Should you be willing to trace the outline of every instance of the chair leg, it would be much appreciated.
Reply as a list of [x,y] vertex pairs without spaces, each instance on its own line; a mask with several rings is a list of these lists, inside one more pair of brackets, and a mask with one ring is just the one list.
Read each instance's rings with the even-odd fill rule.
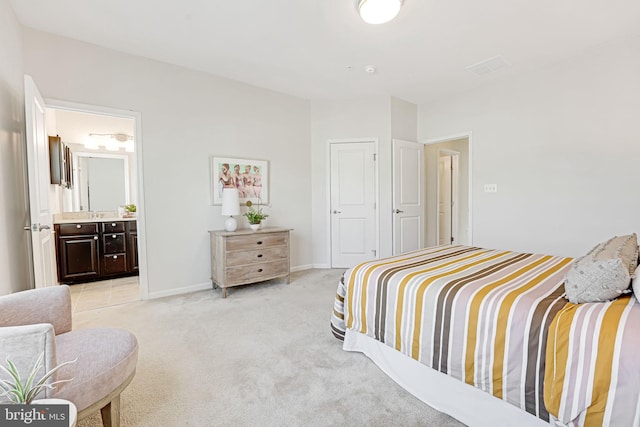
[[101,409],[102,421],[104,427],[120,427],[120,395],[117,395],[113,400]]

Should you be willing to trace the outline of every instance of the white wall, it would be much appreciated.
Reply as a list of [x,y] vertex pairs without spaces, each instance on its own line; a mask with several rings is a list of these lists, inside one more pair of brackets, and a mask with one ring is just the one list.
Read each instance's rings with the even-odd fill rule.
[[[640,139],[638,128],[640,107],[640,37],[636,36],[603,45],[577,56],[507,81],[434,103],[419,106],[418,134],[421,140],[473,131],[473,243],[479,246],[572,256],[581,255],[597,243],[612,236],[640,231],[640,175],[637,170],[640,159]],[[483,184],[497,183],[498,193],[483,193]]]
[[210,205],[209,156],[214,155],[270,160],[270,201],[268,225],[293,227],[291,247],[292,268],[311,265],[311,202],[309,101],[175,66],[129,55],[24,28],[25,71],[33,76],[45,98],[137,111],[141,113],[144,193],[143,214],[146,221],[146,234],[149,290],[152,297],[206,287],[210,284],[210,255],[208,230],[224,228],[219,206]]
[[24,90],[22,60],[23,56],[21,29],[8,0],[0,0],[0,295],[30,288],[30,265],[27,258],[29,233],[22,229],[28,223],[27,198],[24,163],[26,149],[24,143]]
[[407,141],[417,141],[417,105],[392,96],[390,101],[391,137],[393,139],[401,139]]
[[378,138],[379,206],[380,233],[379,238],[381,258],[392,254],[392,245],[391,154],[391,138],[410,140],[416,140],[417,105],[393,97],[373,97],[353,100],[311,101],[311,155],[313,160],[311,166],[312,182],[313,260],[316,267],[330,267],[329,241],[330,237],[330,223],[328,198],[329,192],[329,177],[328,141],[344,139]]

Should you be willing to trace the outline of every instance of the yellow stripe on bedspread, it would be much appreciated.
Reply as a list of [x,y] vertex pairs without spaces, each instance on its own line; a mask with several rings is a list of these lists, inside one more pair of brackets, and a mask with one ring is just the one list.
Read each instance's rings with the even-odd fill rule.
[[550,328],[548,340],[544,398],[547,409],[554,418],[567,425],[602,426],[627,426],[638,425],[639,391],[640,378],[638,366],[640,307],[634,296],[627,295],[607,303],[567,304],[555,318]]

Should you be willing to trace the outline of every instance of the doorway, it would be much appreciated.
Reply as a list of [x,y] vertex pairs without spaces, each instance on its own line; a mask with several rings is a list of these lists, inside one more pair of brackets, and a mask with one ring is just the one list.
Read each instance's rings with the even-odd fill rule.
[[463,134],[429,140],[425,142],[426,198],[425,210],[426,216],[426,246],[450,244],[472,245],[472,232],[471,155],[472,151],[471,132]]
[[[84,216],[121,218],[127,231],[126,240],[128,258],[126,262],[131,275],[71,285],[73,311],[82,311],[146,299],[148,294],[146,270],[146,248],[144,244],[144,217],[140,214],[142,210],[142,162],[140,120],[139,113],[51,100],[47,104],[47,134],[59,135],[71,152],[74,189],[59,187],[52,188],[51,199],[53,218],[71,218]],[[124,209],[124,205],[136,205],[136,214],[130,214]]]

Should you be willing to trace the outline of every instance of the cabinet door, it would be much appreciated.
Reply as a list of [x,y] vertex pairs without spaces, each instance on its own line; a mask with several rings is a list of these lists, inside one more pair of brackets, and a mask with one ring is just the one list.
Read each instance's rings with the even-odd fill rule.
[[127,263],[125,254],[116,254],[114,255],[104,255],[103,260],[103,275],[107,275],[123,273],[127,273]]
[[103,246],[104,254],[110,254],[125,253],[125,233],[118,233],[106,234],[106,233],[102,235],[103,241]]
[[69,282],[96,277],[100,275],[98,249],[98,235],[89,235],[91,236],[63,237],[59,237],[59,253],[60,255],[59,264],[60,282]]
[[129,259],[129,272],[138,272],[138,238],[136,232],[131,232],[133,233],[129,233],[129,238],[128,243],[127,252]]

